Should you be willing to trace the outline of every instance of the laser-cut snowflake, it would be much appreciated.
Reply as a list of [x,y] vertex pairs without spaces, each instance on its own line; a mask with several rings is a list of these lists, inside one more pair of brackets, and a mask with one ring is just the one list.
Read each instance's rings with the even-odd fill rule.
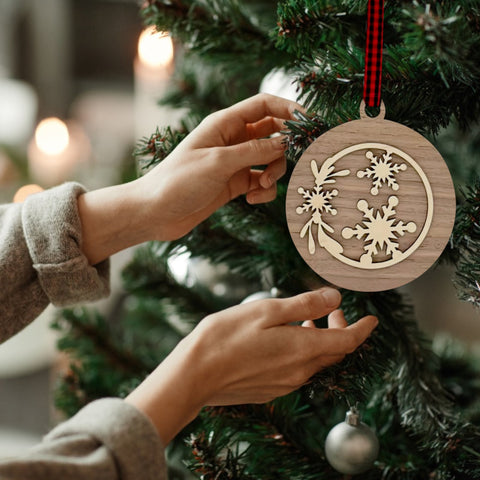
[[381,156],[376,156],[370,151],[366,151],[366,157],[370,160],[371,165],[365,169],[357,172],[357,178],[363,178],[365,177],[373,179],[373,185],[371,189],[371,194],[376,196],[379,192],[379,189],[385,184],[391,187],[395,191],[399,190],[399,186],[394,175],[401,171],[405,171],[407,167],[405,163],[399,164],[392,162],[392,152],[387,151],[379,158]]
[[326,234],[325,231],[331,233],[335,230],[322,219],[322,214],[327,213],[332,215],[336,215],[337,211],[331,204],[332,198],[338,195],[338,189],[328,190],[324,190],[324,185],[336,183],[336,177],[346,176],[351,172],[348,170],[335,171],[334,162],[333,158],[328,158],[322,165],[319,171],[316,161],[312,159],[310,166],[315,182],[314,187],[310,190],[300,187],[297,189],[298,193],[302,195],[305,201],[302,205],[296,208],[296,213],[300,215],[306,212],[312,211],[311,217],[304,225],[300,233],[300,238],[304,238],[308,234],[308,247],[310,254],[315,254],[315,242],[313,236],[312,229],[313,225],[317,225],[317,236],[318,242],[321,247],[327,248],[331,251],[342,252],[343,248],[340,244]]
[[397,196],[390,196],[388,200],[388,204],[383,206],[375,212],[373,207],[369,207],[368,202],[362,199],[357,202],[357,209],[364,213],[364,219],[362,224],[357,224],[354,228],[346,227],[342,230],[342,237],[348,240],[354,236],[358,239],[364,238],[364,249],[366,253],[361,256],[359,262],[364,265],[371,264],[374,256],[384,249],[386,254],[396,258],[404,252],[399,251],[398,238],[406,233],[411,233],[415,232],[417,227],[414,222],[403,223],[395,218],[396,212],[395,208],[399,202]]
[[338,195],[338,190],[324,191],[321,185],[315,185],[312,191],[299,187],[298,191],[306,201],[301,206],[296,209],[297,214],[301,214],[310,210],[313,212],[313,215],[318,215],[323,212],[327,212],[333,215],[337,215],[337,210],[332,207],[330,200],[334,197]]

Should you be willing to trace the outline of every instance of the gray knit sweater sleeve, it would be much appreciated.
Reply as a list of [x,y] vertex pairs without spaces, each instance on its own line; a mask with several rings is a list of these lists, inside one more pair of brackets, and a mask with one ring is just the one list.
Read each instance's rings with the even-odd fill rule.
[[[77,208],[77,197],[86,190],[76,183],[69,183],[27,198],[25,204],[0,205],[0,342],[11,336],[33,320],[50,302],[59,306],[98,299],[108,294],[108,260],[92,267],[81,251],[81,225]],[[166,480],[163,449],[155,429],[149,419],[133,407],[119,399],[102,399],[89,404],[69,420],[58,426],[48,434],[40,444],[20,458],[0,460],[0,480],[51,480],[58,479],[81,480]]]
[[91,267],[80,249],[82,241],[81,226],[77,206],[77,197],[86,190],[81,185],[74,183],[67,183],[60,186],[29,197],[24,203],[4,205],[0,207],[0,342],[11,336],[33,320],[44,310],[49,303],[60,306],[95,300],[109,294],[109,264],[108,260]]
[[163,451],[157,434],[151,422],[132,406],[119,399],[109,398],[93,402],[84,408],[68,421],[58,426],[47,435],[42,443],[26,453],[24,457],[0,461],[0,480],[54,480],[58,479],[79,480],[167,480]]

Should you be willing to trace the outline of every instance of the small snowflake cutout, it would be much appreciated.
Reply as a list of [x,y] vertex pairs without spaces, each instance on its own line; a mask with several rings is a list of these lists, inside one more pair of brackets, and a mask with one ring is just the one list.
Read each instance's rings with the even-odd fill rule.
[[371,190],[371,195],[377,195],[379,192],[379,188],[386,184],[395,191],[399,190],[399,186],[394,175],[401,171],[405,171],[407,167],[405,163],[399,164],[392,162],[392,156],[391,152],[386,152],[381,156],[376,156],[370,151],[366,151],[366,157],[370,160],[371,165],[365,169],[357,172],[357,177],[362,178],[366,177],[372,179],[373,183]]
[[303,238],[308,234],[308,247],[311,254],[315,254],[315,243],[312,231],[312,224],[318,225],[318,231],[317,233],[319,245],[323,246],[327,243],[332,245],[336,242],[325,234],[324,230],[333,233],[333,229],[322,219],[322,213],[329,213],[332,215],[337,215],[337,210],[333,208],[330,202],[332,198],[338,195],[338,190],[334,189],[330,191],[326,191],[319,185],[315,185],[311,191],[299,186],[298,192],[304,197],[305,201],[302,206],[297,207],[296,212],[299,215],[305,212],[311,211],[311,219],[305,224],[300,233],[300,237]]
[[358,239],[364,238],[364,249],[366,253],[360,257],[360,263],[364,265],[372,264],[374,256],[384,249],[386,254],[395,258],[402,254],[398,247],[398,238],[406,233],[411,233],[415,232],[417,227],[414,222],[403,223],[395,218],[396,212],[395,208],[399,202],[397,196],[390,196],[388,200],[388,204],[383,206],[374,213],[374,208],[369,206],[367,201],[362,199],[358,201],[357,208],[365,215],[362,224],[357,224],[354,229],[347,227],[342,230],[342,237],[348,240],[354,236]]
[[315,242],[312,231],[312,226],[316,224],[318,228],[317,233],[318,244],[322,247],[328,246],[331,251],[343,251],[340,244],[328,236],[325,232],[333,233],[334,229],[322,219],[322,214],[329,213],[327,214],[336,215],[338,211],[331,205],[331,200],[338,195],[338,189],[325,190],[323,185],[336,183],[336,177],[346,176],[351,172],[348,170],[335,171],[333,164],[334,160],[330,157],[322,165],[319,170],[315,160],[311,160],[310,167],[315,181],[315,185],[311,190],[299,187],[297,191],[303,196],[304,202],[302,205],[296,208],[296,212],[299,216],[306,212],[311,212],[311,217],[305,224],[300,233],[300,238],[304,238],[308,233],[308,247],[310,254],[315,254]]
[[297,207],[296,212],[298,215],[311,210],[313,215],[322,213],[323,212],[329,213],[333,215],[337,215],[337,210],[333,208],[330,202],[332,198],[338,195],[338,190],[324,191],[321,185],[315,185],[311,191],[302,187],[298,187],[298,193],[302,195],[305,200],[302,206]]

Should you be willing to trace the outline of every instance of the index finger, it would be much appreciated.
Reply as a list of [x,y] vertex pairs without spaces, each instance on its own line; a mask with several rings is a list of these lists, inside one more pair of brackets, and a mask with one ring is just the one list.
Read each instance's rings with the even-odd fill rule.
[[272,299],[266,300],[275,305],[275,314],[266,319],[265,325],[268,327],[302,321],[320,318],[328,314],[338,307],[341,301],[341,295],[339,291],[330,287],[326,287],[321,289],[300,294],[288,298]]
[[261,93],[239,102],[233,106],[229,107],[224,110],[229,115],[234,114],[246,123],[254,123],[268,116],[276,117],[282,119],[294,119],[293,112],[296,110],[306,113],[306,109],[296,102],[265,93]]

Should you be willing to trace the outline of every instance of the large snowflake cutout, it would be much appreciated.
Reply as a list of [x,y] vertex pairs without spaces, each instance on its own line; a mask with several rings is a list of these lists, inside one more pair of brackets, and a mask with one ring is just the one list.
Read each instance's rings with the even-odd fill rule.
[[373,185],[371,189],[371,194],[376,196],[379,192],[379,189],[385,184],[392,188],[395,192],[400,188],[396,180],[395,175],[401,171],[405,171],[407,167],[405,163],[399,164],[392,162],[392,156],[391,152],[387,151],[381,156],[375,156],[372,151],[367,151],[366,156],[372,164],[364,170],[357,171],[357,178],[363,178],[365,177],[373,179]]
[[409,222],[405,224],[403,221],[397,221],[395,217],[396,213],[395,207],[398,205],[399,201],[396,196],[390,196],[388,200],[388,204],[383,206],[374,213],[374,208],[369,206],[367,201],[362,199],[357,202],[357,209],[364,213],[364,219],[362,224],[357,224],[354,229],[347,227],[342,230],[342,237],[348,240],[354,236],[358,239],[364,238],[364,249],[366,253],[361,256],[359,260],[361,264],[366,265],[373,263],[373,257],[383,250],[394,259],[402,255],[402,253],[399,249],[398,238],[408,232],[411,233],[415,232],[417,227],[414,222]]

